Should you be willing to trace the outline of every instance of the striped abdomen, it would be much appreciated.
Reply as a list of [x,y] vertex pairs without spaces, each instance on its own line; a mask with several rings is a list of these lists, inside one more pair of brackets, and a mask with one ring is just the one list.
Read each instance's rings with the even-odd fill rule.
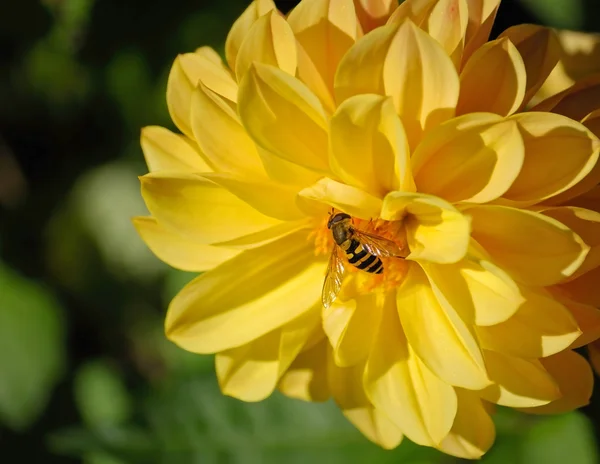
[[353,238],[349,238],[339,245],[343,251],[344,251],[350,264],[363,271],[376,274],[381,274],[383,271],[383,264],[380,258],[366,251],[357,239]]

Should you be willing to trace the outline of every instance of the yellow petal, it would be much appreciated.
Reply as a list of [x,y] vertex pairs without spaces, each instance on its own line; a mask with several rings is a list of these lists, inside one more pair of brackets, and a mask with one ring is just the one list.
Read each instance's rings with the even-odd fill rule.
[[228,64],[231,70],[235,70],[235,66],[239,50],[250,29],[257,19],[275,9],[277,9],[273,0],[254,0],[246,9],[242,14],[235,22],[229,32],[225,45],[225,52]]
[[560,297],[560,300],[567,308],[571,313],[582,333],[571,345],[570,348],[573,349],[584,346],[600,338],[600,309],[593,306],[579,303],[566,299]]
[[412,263],[397,295],[397,306],[403,328],[409,343],[417,355],[434,374],[452,385],[472,389],[482,388],[489,384],[481,352],[471,327],[450,307],[443,308],[437,300],[424,272],[417,263]]
[[215,358],[215,366],[220,388],[223,394],[237,398],[244,401],[260,401],[268,397],[274,391],[278,378],[279,368],[278,351],[281,335],[281,330],[277,329],[265,335],[242,346],[218,353]]
[[510,40],[505,38],[489,42],[484,45],[472,55],[465,65],[460,75],[460,95],[456,110],[457,114],[464,114],[476,112],[489,112],[505,116],[512,114],[521,106],[525,94],[527,77],[525,65],[517,49]]
[[511,117],[518,125],[525,144],[525,160],[519,175],[504,196],[512,205],[527,206],[535,204],[569,189],[587,176],[597,162],[600,149],[600,142],[590,131],[581,124],[556,114],[527,112],[518,114]]
[[572,86],[561,92],[541,102],[531,110],[543,112],[548,111],[563,115],[575,120],[581,120],[587,115],[600,107],[600,75],[595,74],[577,82]]
[[296,206],[297,189],[293,187],[270,181],[260,180],[249,180],[242,177],[223,173],[206,173],[203,177],[210,180],[226,189],[251,206],[258,211],[267,216],[287,221],[303,219],[306,215]]
[[455,263],[465,256],[469,244],[470,226],[469,219],[450,204],[439,198],[425,194],[404,192],[391,192],[384,198],[381,214],[382,219],[389,220],[403,220],[407,236],[408,246],[411,252],[409,259],[429,261],[439,263]]
[[557,207],[543,210],[543,214],[558,220],[576,233],[590,249],[582,264],[570,278],[570,281],[599,266],[600,266],[600,213],[582,208],[565,206],[563,207]]
[[384,412],[370,406],[362,406],[344,410],[344,416],[370,440],[387,450],[393,449],[400,445],[403,439],[403,435],[399,428],[394,425],[387,417]]
[[405,435],[418,444],[430,446],[440,443],[452,426],[456,413],[456,396],[454,388],[434,375],[417,356],[406,339],[396,309],[393,294],[388,296],[376,340],[366,365],[364,377],[365,389],[371,401],[377,409],[384,411],[389,418]]
[[396,114],[391,100],[378,95],[359,95],[344,101],[333,116],[330,123],[330,165],[333,173],[346,183],[357,187],[376,196],[382,197],[391,190],[411,191],[415,190],[411,172],[409,148],[402,124]]
[[297,39],[312,61],[329,89],[333,92],[333,84],[335,72],[340,61],[349,48],[353,45],[357,37],[357,30],[358,24],[352,0],[303,0],[292,11],[288,17],[288,21]]
[[455,264],[446,264],[442,265],[422,262],[420,263],[427,275],[437,295],[439,301],[459,310],[463,317],[472,323],[482,326],[498,324],[505,321],[515,314],[522,304],[524,299],[519,288],[509,276],[491,262],[468,255],[467,257]]
[[600,213],[600,184],[570,201],[571,205],[595,211]]
[[227,395],[235,397],[244,401],[261,401],[270,395],[274,390],[280,378],[290,366],[307,342],[313,332],[320,324],[320,309],[316,307],[282,327],[266,334],[244,345],[217,354],[215,358],[216,372],[222,392]]
[[182,135],[176,134],[165,128],[158,126],[145,126],[141,132],[141,146],[150,172],[165,170],[166,171],[201,172],[209,172],[213,170],[207,164],[191,140]]
[[468,20],[468,4],[467,0],[408,0],[403,2],[395,11],[388,23],[398,24],[408,18],[428,33],[440,43],[457,68],[460,66]]
[[468,11],[469,15],[467,29],[465,35],[465,43],[463,55],[462,65],[464,65],[475,51],[479,49],[488,39],[493,26],[498,8],[500,4],[500,0],[467,0],[468,6]]
[[395,107],[403,123],[411,149],[415,148],[421,139],[423,134],[448,119],[453,118],[459,91],[458,76],[452,62],[440,45],[431,37],[416,26],[409,19],[398,25],[388,25],[374,31],[359,40],[348,52],[341,61],[335,81],[336,101],[341,102],[353,95],[364,93],[372,93],[391,96]]
[[551,401],[560,398],[561,393],[553,378],[539,361],[535,359],[528,360],[490,351],[485,351],[486,366],[491,380],[496,383],[478,392],[483,399],[503,406],[529,408],[547,404]]
[[357,17],[360,23],[362,30],[366,33],[385,24],[388,19],[392,14],[398,5],[397,0],[354,0],[354,4]]
[[323,311],[323,328],[329,339],[332,346],[335,364],[341,367],[349,367],[365,360],[371,350],[379,324],[381,313],[381,307],[377,302],[376,294],[372,293],[359,296],[355,299],[342,303],[338,301]]
[[560,45],[554,31],[550,28],[532,24],[520,24],[509,28],[500,34],[499,38],[508,38],[516,47],[523,60],[525,67],[527,79],[526,91],[523,100],[524,104],[531,100],[547,78],[559,60],[560,54]]
[[307,86],[320,100],[328,114],[332,114],[335,110],[336,105],[334,101],[332,92],[312,60],[304,48],[300,43],[296,42],[297,56],[297,66],[296,77],[307,85]]
[[522,166],[525,154],[523,140],[515,123],[511,121],[502,121],[499,116],[488,113],[466,115],[453,119],[435,129],[427,135],[411,158],[415,180],[418,191],[440,196],[451,202],[485,203],[493,200],[504,194],[518,176]]
[[539,101],[557,94],[570,87],[578,81],[600,71],[600,47],[597,46],[600,42],[600,34],[595,34],[577,31],[559,30],[557,33],[560,45],[560,60],[549,76],[536,96],[536,100]]
[[541,362],[547,371],[552,375],[560,390],[562,397],[546,405],[538,407],[523,409],[523,412],[538,414],[559,414],[571,411],[589,404],[592,393],[594,380],[594,376],[589,364],[582,356],[572,351],[565,351],[541,360]]
[[597,376],[600,371],[600,342],[594,342],[588,346],[588,352],[589,360]]
[[208,270],[236,256],[240,251],[206,245],[185,238],[162,226],[153,217],[134,217],[133,224],[144,241],[155,255],[160,259],[171,266],[186,271],[198,272]]
[[179,129],[190,138],[193,137],[190,120],[190,109],[192,93],[200,82],[213,92],[233,102],[237,100],[237,85],[221,61],[219,55],[209,47],[202,47],[194,53],[189,53],[178,56],[172,66],[167,85],[167,104],[171,117]]
[[246,251],[190,282],[171,302],[166,319],[167,337],[186,350],[199,353],[212,353],[240,346],[257,338],[311,310],[320,299],[325,263],[314,259],[312,247],[306,240],[306,232],[299,232],[283,238],[259,248]]
[[347,419],[351,422],[370,440],[386,449],[392,449],[399,445],[402,440],[403,435],[399,428],[390,420],[384,412],[374,407],[365,394],[362,380],[364,368],[364,364],[346,368],[336,367],[330,354],[329,369],[329,383],[332,394],[336,402],[343,412]]
[[152,214],[162,225],[198,242],[207,244],[227,241],[267,230],[282,223],[278,220],[265,216],[225,189],[198,175],[191,174],[174,176],[153,173],[140,178],[142,185],[142,194],[148,208]]
[[478,396],[477,393],[457,388],[456,391],[458,401],[457,414],[451,430],[437,448],[446,453],[464,459],[477,459],[481,457],[489,450],[493,443],[495,438],[495,429],[494,424],[482,401]]
[[316,182],[321,176],[313,171],[283,159],[257,146],[258,152],[268,177],[276,182],[299,188],[308,186]]
[[323,172],[328,172],[327,124],[325,113],[319,100],[305,85],[295,78],[276,68],[255,62],[249,69],[240,86],[238,110],[243,124],[256,143],[276,155],[293,163]]
[[284,18],[275,10],[271,10],[270,12],[258,18],[248,31],[238,51],[235,66],[236,77],[239,83],[254,61],[274,66],[291,75],[295,74],[297,65],[296,42],[293,32]]
[[[357,188],[333,180],[328,178],[323,178],[312,186],[306,188],[299,192],[300,197],[308,201],[312,201],[338,209],[360,219],[369,219],[379,217],[382,203],[380,199],[369,194]],[[324,208],[325,211],[331,208]]]
[[191,96],[191,126],[194,137],[205,155],[208,162],[216,172],[237,173],[249,176],[265,176],[263,165],[252,140],[245,131],[233,109],[220,97],[202,85],[199,85]]
[[502,323],[487,327],[478,327],[477,332],[481,346],[486,349],[522,358],[535,358],[546,357],[567,349],[581,334],[577,322],[565,306],[540,289],[539,291],[523,288],[523,294],[526,299],[524,303],[512,317]]
[[285,395],[289,397],[306,401],[317,402],[325,401],[330,398],[330,393],[328,385],[327,364],[327,351],[329,347],[328,339],[324,339],[310,349],[299,354],[287,371],[281,378],[278,385],[278,389]]
[[583,262],[588,251],[587,245],[570,229],[556,220],[535,212],[503,206],[487,205],[468,207],[464,212],[471,216],[472,236],[481,245],[491,257],[493,261],[517,280],[528,285],[541,286],[556,284],[573,274]]
[[600,293],[598,290],[598,282],[600,282],[600,267],[598,267],[577,278],[564,283],[558,286],[561,290],[565,292],[567,296],[577,302],[599,307],[600,305]]

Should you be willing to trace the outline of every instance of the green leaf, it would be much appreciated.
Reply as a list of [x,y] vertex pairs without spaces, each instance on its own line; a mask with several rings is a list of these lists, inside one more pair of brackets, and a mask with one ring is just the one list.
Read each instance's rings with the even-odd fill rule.
[[35,283],[20,276],[0,263],[0,421],[15,430],[21,430],[32,424],[45,407],[55,385],[63,373],[65,355],[63,322],[61,309],[55,299],[46,289]]
[[132,407],[131,399],[116,370],[106,363],[99,361],[94,361],[86,364],[78,370],[75,380],[75,400],[79,410],[85,422],[92,427],[102,427],[124,423],[130,416]]
[[600,461],[591,423],[584,415],[578,412],[573,412],[568,414],[546,418],[531,428],[524,438],[523,445],[523,462],[528,463],[561,464],[565,463],[574,464],[594,464]]

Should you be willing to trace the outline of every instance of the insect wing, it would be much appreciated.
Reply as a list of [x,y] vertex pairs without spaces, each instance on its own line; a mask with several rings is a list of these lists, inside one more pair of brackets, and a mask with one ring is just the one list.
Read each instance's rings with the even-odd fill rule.
[[382,237],[365,232],[355,229],[355,235],[362,245],[364,249],[375,256],[382,257],[404,257],[401,249],[393,242]]
[[322,302],[324,307],[327,308],[331,305],[336,298],[341,288],[344,271],[344,264],[339,254],[339,250],[337,246],[334,246],[331,254],[326,273],[322,293]]

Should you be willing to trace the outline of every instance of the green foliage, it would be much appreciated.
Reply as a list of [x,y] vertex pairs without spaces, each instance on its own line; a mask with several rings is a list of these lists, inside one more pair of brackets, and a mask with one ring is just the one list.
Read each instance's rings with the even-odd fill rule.
[[0,422],[18,431],[31,425],[43,410],[57,382],[63,374],[65,353],[62,311],[52,294],[46,289],[18,275],[0,263]]
[[585,0],[522,0],[522,3],[534,13],[539,19],[543,23],[554,27],[566,29],[580,29],[584,26],[585,12]]

